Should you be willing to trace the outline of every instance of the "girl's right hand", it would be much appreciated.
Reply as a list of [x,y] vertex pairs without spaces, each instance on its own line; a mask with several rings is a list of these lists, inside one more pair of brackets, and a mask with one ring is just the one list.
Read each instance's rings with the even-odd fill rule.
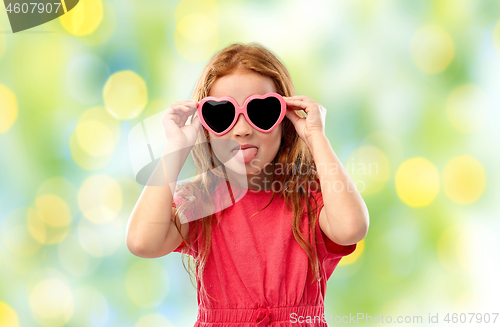
[[201,125],[198,115],[192,120],[191,125],[184,125],[189,117],[197,111],[197,103],[192,101],[180,101],[172,104],[165,112],[161,119],[166,138],[167,138],[167,145],[170,149],[173,147],[177,149],[186,148],[192,148],[196,141]]

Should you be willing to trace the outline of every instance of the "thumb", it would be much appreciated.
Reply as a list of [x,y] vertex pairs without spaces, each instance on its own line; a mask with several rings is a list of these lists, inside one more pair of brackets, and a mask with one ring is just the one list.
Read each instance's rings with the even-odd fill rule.
[[295,125],[298,120],[302,118],[295,113],[295,111],[291,110],[287,110],[285,114],[288,119]]
[[201,124],[200,120],[198,116],[197,116],[192,119],[191,124],[196,130],[197,131],[199,131],[201,128]]

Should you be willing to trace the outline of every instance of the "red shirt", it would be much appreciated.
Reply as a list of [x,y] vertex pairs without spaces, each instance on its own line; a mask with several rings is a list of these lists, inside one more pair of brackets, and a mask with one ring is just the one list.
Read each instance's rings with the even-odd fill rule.
[[[200,295],[200,284],[198,280],[198,316],[194,327],[220,327],[224,326],[239,327],[327,326],[323,319],[324,304],[327,282],[342,257],[352,253],[356,248],[356,244],[343,246],[333,242],[321,231],[318,218],[316,226],[317,245],[312,242],[321,266],[321,280],[311,284],[312,271],[309,264],[307,255],[295,239],[292,230],[293,213],[286,206],[283,198],[276,194],[271,204],[256,215],[251,215],[268,205],[272,191],[257,191],[249,190],[242,198],[226,209],[219,225],[212,227],[211,251],[206,264],[203,277],[207,292],[216,300]],[[313,241],[308,224],[305,208],[301,223],[301,231],[309,242]],[[299,324],[295,318],[300,317],[317,316],[316,323]],[[321,192],[312,192],[319,205],[318,215],[323,206]],[[213,198],[217,199],[222,189],[220,185]],[[190,227],[189,234],[194,230],[193,222],[189,221]],[[174,202],[181,203],[182,199],[175,197]],[[180,253],[183,243],[174,251]],[[193,244],[197,251],[198,244]],[[192,220],[186,213],[188,220]],[[313,206],[315,201],[310,200]]]

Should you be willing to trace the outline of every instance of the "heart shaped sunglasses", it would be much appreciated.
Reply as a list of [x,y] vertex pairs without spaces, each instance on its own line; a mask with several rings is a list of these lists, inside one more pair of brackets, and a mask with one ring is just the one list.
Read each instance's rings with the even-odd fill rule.
[[227,96],[219,98],[210,96],[204,98],[198,102],[197,107],[198,116],[203,126],[214,134],[218,136],[224,135],[235,125],[240,114],[243,114],[249,124],[257,130],[261,132],[268,133],[278,126],[280,122],[284,119],[286,111],[286,103],[282,96],[276,93],[268,93],[264,95],[255,94],[248,97],[241,108],[233,98]]

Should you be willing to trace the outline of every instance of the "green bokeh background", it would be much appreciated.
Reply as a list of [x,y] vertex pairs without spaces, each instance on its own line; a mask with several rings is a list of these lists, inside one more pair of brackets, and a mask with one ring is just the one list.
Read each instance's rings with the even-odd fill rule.
[[[103,19],[89,35],[75,36],[61,24],[61,18],[23,32],[12,34],[4,6],[0,4],[0,85],[16,96],[17,119],[0,137],[0,324],[9,321],[13,326],[193,326],[197,315],[196,291],[191,285],[177,252],[155,260],[134,257],[125,245],[126,224],[143,187],[136,183],[128,148],[128,134],[140,121],[162,112],[174,101],[189,100],[199,75],[213,53],[234,42],[258,42],[274,52],[289,70],[297,91],[327,107],[326,133],[336,154],[347,165],[363,145],[377,148],[383,155],[374,158],[389,175],[376,182],[375,192],[362,193],[370,213],[370,230],[352,263],[338,266],[328,283],[324,312],[337,316],[364,314],[375,316],[422,316],[426,326],[429,313],[443,319],[446,313],[499,312],[500,289],[498,180],[500,123],[500,1],[361,0],[343,1],[165,1],[156,0],[104,1]],[[126,70],[134,71],[147,85],[147,103],[141,114],[130,119],[107,118],[118,138],[106,157],[93,166],[84,166],[75,158],[70,140],[83,113],[100,106],[105,115],[103,87],[112,74]],[[406,161],[418,157],[426,158],[437,171],[439,190],[428,204],[418,207],[410,206],[397,189],[395,175]],[[445,190],[455,187],[444,179],[446,165],[454,158],[466,155],[475,158],[482,168],[487,183],[471,203],[458,203]],[[118,187],[120,202],[110,222],[95,224],[84,215],[79,197],[87,180],[97,177]],[[41,226],[61,239],[47,245],[36,240],[37,226],[29,223],[41,195],[57,194],[69,207],[71,220],[67,227]],[[450,96],[463,85],[472,86],[481,96],[464,105],[463,117],[458,126],[449,113]],[[427,25],[444,32],[452,43],[452,52],[441,52],[443,39],[432,40],[433,34],[419,34]],[[479,175],[458,172],[454,177],[466,187],[475,183]],[[428,72],[417,63],[427,57],[427,64],[441,66],[440,72]],[[53,319],[41,318],[38,310],[56,308]],[[13,112],[0,98],[0,119]],[[180,177],[189,178],[193,167],[187,164]],[[450,62],[440,65],[440,60],[448,55]],[[90,8],[101,1],[87,0]],[[71,304],[69,309],[60,309],[62,303]],[[67,318],[57,316],[62,312],[70,312]]]

